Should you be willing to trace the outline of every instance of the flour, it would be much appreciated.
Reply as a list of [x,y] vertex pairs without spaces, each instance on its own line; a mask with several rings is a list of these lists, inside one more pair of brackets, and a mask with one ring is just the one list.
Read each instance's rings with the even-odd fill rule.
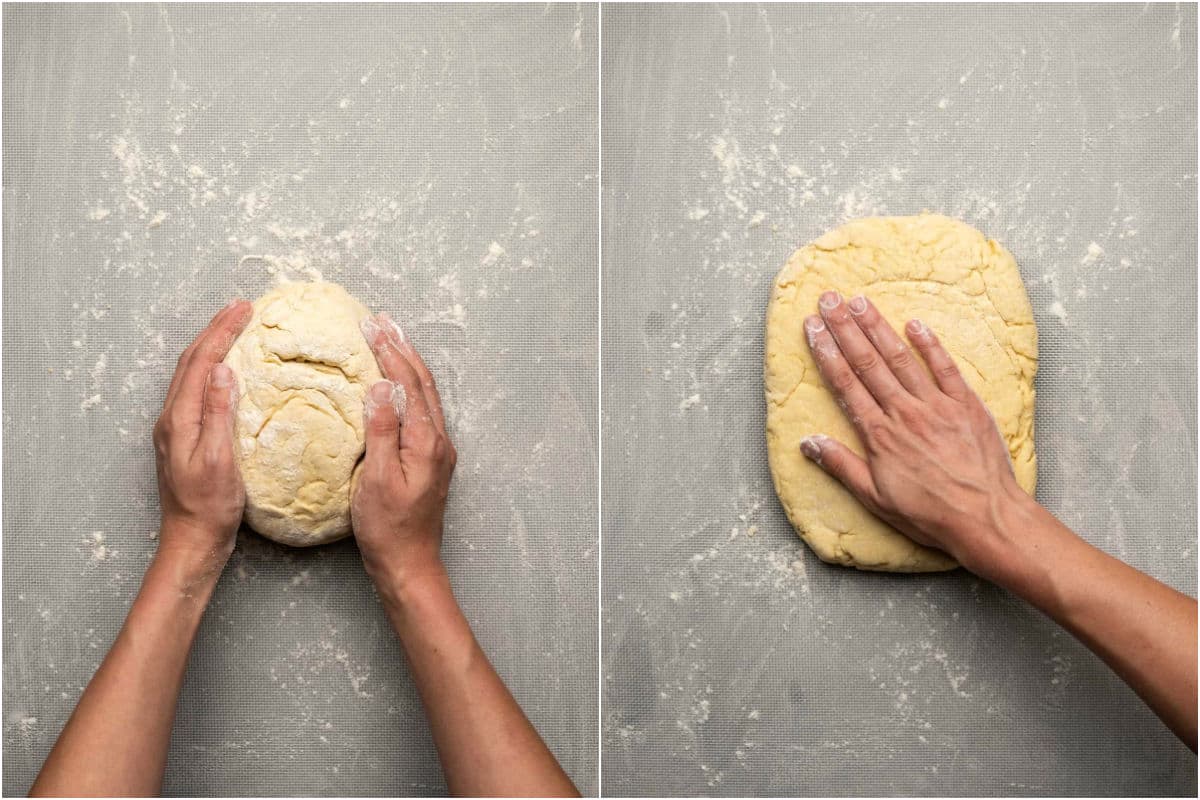
[[93,531],[86,540],[91,549],[91,560],[93,564],[104,562],[116,557],[118,553],[106,544],[106,537],[103,531]]
[[1087,247],[1087,251],[1080,261],[1081,264],[1086,265],[1095,263],[1103,257],[1105,252],[1102,247],[1093,241]]
[[488,246],[487,252],[480,260],[480,266],[489,266],[493,265],[501,259],[506,253],[505,248],[497,242],[493,241]]

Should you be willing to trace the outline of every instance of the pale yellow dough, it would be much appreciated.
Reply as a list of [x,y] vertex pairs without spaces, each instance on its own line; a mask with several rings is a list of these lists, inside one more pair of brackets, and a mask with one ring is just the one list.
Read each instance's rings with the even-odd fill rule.
[[993,414],[1007,444],[1018,484],[1032,495],[1036,482],[1036,460],[1033,437],[1037,335],[1031,308],[1014,258],[1000,245],[964,223],[940,215],[926,214],[912,217],[858,219],[828,233],[795,253],[776,277],[767,311],[764,378],[767,407],[768,454],[776,491],[795,530],[822,560],[867,570],[914,572],[949,570],[958,565],[942,552],[922,547],[871,514],[838,483],[803,456],[798,445],[805,435],[822,433],[842,441],[861,454],[863,449],[856,433],[826,387],[809,352],[802,326],[806,316],[817,312],[819,295],[826,289],[838,290],[846,298],[866,293],[889,322],[900,332],[908,319],[919,318],[932,328]]
[[285,283],[254,301],[252,317],[225,360],[239,379],[240,396],[235,425],[235,451],[247,492],[245,520],[253,529],[272,540],[295,546],[313,546],[341,538],[351,533],[350,500],[352,479],[364,447],[363,397],[372,384],[382,379],[376,361],[358,326],[369,310],[335,283]]

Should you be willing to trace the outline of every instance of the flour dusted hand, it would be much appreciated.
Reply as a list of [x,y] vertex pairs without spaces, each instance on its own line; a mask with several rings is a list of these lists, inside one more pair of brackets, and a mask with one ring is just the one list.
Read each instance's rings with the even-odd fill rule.
[[999,512],[1025,496],[1016,481],[1007,448],[988,409],[963,378],[955,364],[932,331],[917,319],[908,323],[905,333],[928,366],[928,372],[866,297],[858,296],[847,302],[832,290],[820,296],[820,314],[806,318],[804,328],[817,368],[853,424],[866,453],[862,457],[838,441],[819,434],[804,438],[800,450],[843,484],[867,508],[921,544],[944,551],[969,567],[979,546],[977,538],[998,525]]
[[221,310],[207,327],[181,355],[153,434],[162,517],[159,550],[177,550],[219,570],[233,547],[245,500],[242,482],[234,457],[233,424],[237,401],[237,376],[223,361],[234,340],[250,319],[251,305],[238,299]]
[[433,377],[415,349],[392,320],[383,314],[362,321],[362,330],[386,379],[371,386],[364,400],[366,454],[354,488],[351,507],[354,533],[368,573],[382,592],[394,591],[415,575],[441,572],[440,551],[444,509],[457,454],[446,432],[440,398]]

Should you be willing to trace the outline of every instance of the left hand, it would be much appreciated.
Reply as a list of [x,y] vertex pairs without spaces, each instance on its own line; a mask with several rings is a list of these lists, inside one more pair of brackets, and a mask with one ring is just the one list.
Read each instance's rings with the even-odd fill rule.
[[386,313],[363,321],[362,330],[386,379],[371,386],[364,400],[365,456],[352,504],[353,531],[368,573],[385,598],[400,601],[404,588],[423,576],[445,577],[440,555],[444,512],[457,455],[447,433],[440,397],[432,374],[410,342]]
[[221,363],[250,318],[253,306],[245,300],[236,300],[217,313],[209,325],[181,355],[153,434],[162,517],[159,552],[177,554],[205,573],[220,572],[232,551],[245,504],[244,486],[234,458],[233,428],[238,397],[237,378],[228,366]]

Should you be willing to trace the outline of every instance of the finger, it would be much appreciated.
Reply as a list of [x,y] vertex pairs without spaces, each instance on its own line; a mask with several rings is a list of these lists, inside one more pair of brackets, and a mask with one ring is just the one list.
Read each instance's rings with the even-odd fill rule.
[[172,424],[174,429],[190,437],[190,442],[194,444],[200,432],[206,382],[213,366],[224,359],[237,336],[245,327],[251,315],[251,304],[246,301],[236,301],[227,313],[219,313],[209,328],[198,337],[192,348],[192,352],[183,368],[176,394],[172,401]]
[[845,486],[858,500],[872,510],[876,507],[875,498],[876,492],[869,466],[865,460],[841,443],[821,433],[803,438],[800,444],[801,451],[804,455]]
[[238,397],[237,380],[231,368],[219,362],[210,369],[204,390],[202,427],[196,452],[202,453],[207,465],[219,464],[225,457],[232,457],[234,422]]
[[403,420],[400,444],[401,450],[412,450],[422,453],[431,453],[436,439],[440,434],[432,418],[416,370],[400,353],[377,319],[369,317],[362,321],[361,326],[363,333],[375,356],[384,377],[401,386],[407,398],[407,409]]
[[804,325],[810,349],[819,370],[836,399],[860,433],[864,433],[864,421],[882,413],[873,396],[867,390],[846,361],[836,342],[821,317],[814,315],[807,318]]
[[431,372],[415,348],[397,324],[386,312],[380,314],[378,318],[388,332],[393,343],[414,369],[418,375],[427,406],[439,430],[445,435],[445,420],[439,392]]
[[822,294],[819,302],[820,312],[851,368],[882,407],[886,408],[896,401],[900,395],[907,393],[885,363],[879,352],[854,321],[848,307],[836,292],[828,291]]
[[962,400],[971,396],[972,392],[955,363],[933,332],[921,320],[910,320],[905,327],[909,339],[924,359],[941,391],[953,398]]
[[231,313],[238,301],[236,300],[228,304],[217,313],[210,322],[182,352],[177,361],[177,365],[168,389],[163,406],[169,405],[177,394],[180,383],[198,343],[204,339],[213,329],[217,325]]
[[926,397],[937,387],[908,347],[874,305],[863,295],[851,299],[847,305],[855,322],[875,347],[891,371],[905,388],[915,396]]
[[399,463],[400,429],[406,410],[406,395],[402,386],[384,379],[372,385],[364,397],[364,419],[366,454],[365,460],[369,467]]

